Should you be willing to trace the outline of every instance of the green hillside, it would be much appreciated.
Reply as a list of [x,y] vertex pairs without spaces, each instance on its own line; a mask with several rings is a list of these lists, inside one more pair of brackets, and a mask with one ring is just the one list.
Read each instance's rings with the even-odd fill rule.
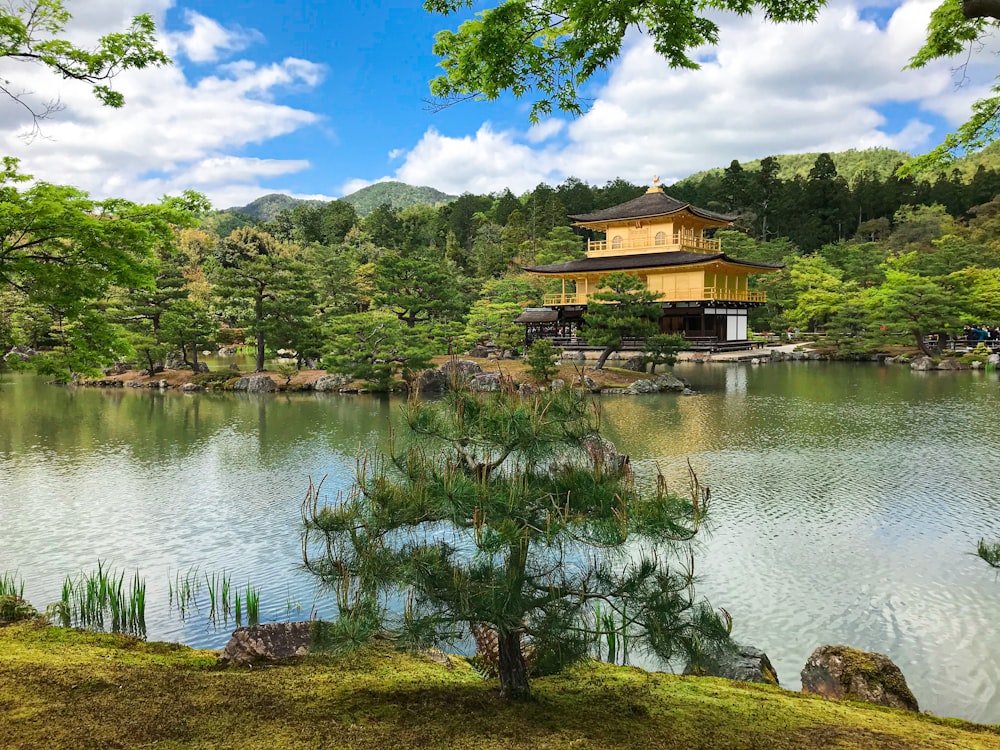
[[287,195],[278,193],[272,193],[261,197],[242,207],[234,207],[224,210],[225,213],[239,213],[247,215],[261,221],[271,221],[280,213],[285,210],[292,209],[299,204],[323,205],[324,201],[297,199]]
[[401,182],[390,181],[375,183],[342,198],[354,206],[358,215],[365,216],[381,205],[388,204],[395,208],[400,209],[415,205],[424,205],[437,206],[451,201],[456,197],[426,186],[412,186]]
[[[839,175],[849,180],[858,174],[867,171],[876,173],[883,178],[891,174],[899,163],[909,160],[911,155],[901,151],[887,148],[874,148],[862,150],[851,149],[843,152],[830,153]],[[784,180],[790,180],[797,176],[807,177],[820,152],[774,155],[779,164],[779,177]],[[674,184],[684,186],[690,183],[697,183],[709,176],[721,176],[728,164],[693,174]],[[745,170],[759,170],[761,159],[751,161],[740,163]]]

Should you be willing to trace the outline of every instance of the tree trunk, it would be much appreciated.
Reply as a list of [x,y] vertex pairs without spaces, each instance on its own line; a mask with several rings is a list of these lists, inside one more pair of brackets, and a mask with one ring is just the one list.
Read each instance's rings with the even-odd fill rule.
[[603,369],[603,367],[607,359],[618,347],[610,346],[604,349],[601,354],[597,362],[592,369],[599,370]]
[[263,328],[264,312],[264,287],[259,285],[255,307],[256,339],[256,353],[255,372],[264,372],[265,341],[265,336]]
[[257,343],[256,348],[256,363],[255,372],[264,372],[265,346],[265,340],[263,331],[258,331],[256,339]]
[[931,350],[927,344],[925,336],[921,330],[917,329],[913,329],[912,332],[915,337],[917,345],[923,354],[932,358],[938,355],[938,353]]
[[501,697],[513,701],[524,701],[530,699],[530,689],[527,672],[527,666],[521,648],[521,638],[519,630],[511,633],[498,633],[498,669],[501,686]]

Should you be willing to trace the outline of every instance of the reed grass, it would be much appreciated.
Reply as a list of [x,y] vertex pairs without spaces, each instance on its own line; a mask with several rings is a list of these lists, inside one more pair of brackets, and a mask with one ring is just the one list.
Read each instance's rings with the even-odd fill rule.
[[619,612],[609,604],[603,611],[598,601],[594,606],[594,652],[597,659],[612,664],[628,664],[629,655],[628,619],[624,610]]
[[23,599],[24,587],[24,581],[17,571],[9,572],[5,572],[0,577],[0,597],[10,596],[19,599]]
[[199,570],[198,566],[193,566],[185,572],[178,571],[168,582],[170,606],[177,611],[182,621],[186,619],[192,611],[205,612],[211,626],[217,628],[228,625],[232,619],[238,627],[243,625],[245,615],[248,624],[259,624],[260,587],[253,587],[249,581],[244,591],[232,585],[232,576],[225,571],[218,572]]
[[168,580],[170,607],[176,607],[182,621],[186,618],[189,609],[197,608],[197,598],[201,589],[201,581],[199,574],[198,566],[192,566],[182,575],[181,570],[176,572],[172,582]]
[[97,570],[89,573],[81,571],[75,579],[67,575],[62,587],[60,603],[52,610],[64,627],[76,627],[94,630],[145,636],[145,582],[136,571],[127,589],[125,583],[125,572],[106,567],[104,561],[99,560]]
[[260,587],[254,588],[248,580],[245,597],[247,616],[247,624],[251,626],[259,625]]

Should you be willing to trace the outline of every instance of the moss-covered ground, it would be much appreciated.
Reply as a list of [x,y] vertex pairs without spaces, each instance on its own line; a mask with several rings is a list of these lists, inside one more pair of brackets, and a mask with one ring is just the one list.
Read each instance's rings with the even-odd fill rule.
[[1000,728],[848,703],[837,703],[773,688],[712,679],[647,673],[637,669],[587,664],[565,675],[534,680],[535,701],[511,706],[498,700],[496,685],[484,680],[463,661],[452,656],[450,665],[384,650],[371,650],[346,657],[314,656],[287,665],[250,668],[216,668],[217,653],[119,636],[84,633],[26,623],[0,627],[0,747],[6,750],[76,748],[224,748],[280,750],[286,748],[506,748],[686,748],[767,748],[1000,748]]

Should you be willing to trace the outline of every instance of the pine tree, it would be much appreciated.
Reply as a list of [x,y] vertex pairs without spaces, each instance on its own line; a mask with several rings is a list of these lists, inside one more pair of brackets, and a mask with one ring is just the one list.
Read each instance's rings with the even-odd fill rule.
[[667,661],[680,657],[694,658],[727,645],[729,620],[695,598],[689,545],[704,522],[709,494],[694,481],[688,499],[668,493],[662,475],[647,493],[634,481],[627,461],[597,434],[595,407],[570,388],[522,399],[509,383],[497,394],[451,391],[443,402],[410,401],[407,416],[411,439],[403,451],[360,458],[354,488],[331,504],[321,500],[321,488],[310,486],[303,505],[305,566],[336,592],[340,618],[326,629],[330,641],[345,647],[387,635],[406,647],[451,642],[486,627],[496,635],[498,674],[503,698],[522,701],[530,696],[529,675],[555,672],[588,654],[598,634],[611,633]]

